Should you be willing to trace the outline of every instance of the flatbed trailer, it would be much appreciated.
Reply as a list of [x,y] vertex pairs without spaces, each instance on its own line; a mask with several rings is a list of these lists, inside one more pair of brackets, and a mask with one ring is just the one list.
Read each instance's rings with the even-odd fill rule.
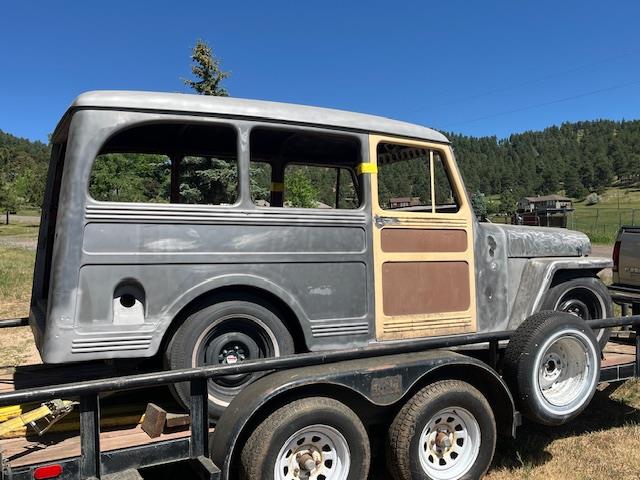
[[[153,372],[0,392],[0,407],[20,404],[45,402],[55,399],[75,399],[79,401],[80,435],[42,448],[35,462],[27,460],[32,452],[23,439],[2,442],[2,480],[120,478],[138,478],[158,466],[179,466],[184,477],[218,480],[238,478],[237,466],[243,443],[271,413],[293,401],[324,395],[344,400],[367,424],[376,418],[380,422],[380,412],[394,411],[421,387],[450,379],[466,381],[478,388],[490,402],[498,433],[514,436],[521,420],[517,395],[498,373],[503,361],[505,343],[515,335],[513,331],[460,335],[390,343],[346,350],[301,354],[225,366],[210,366],[165,372]],[[100,396],[110,392],[129,391],[174,384],[181,382],[190,383],[190,429],[150,439],[138,427],[124,431],[101,432]],[[214,429],[208,419],[207,382],[212,378],[264,371],[264,375],[248,386],[229,406]],[[640,371],[640,339],[636,335],[633,345],[612,347],[605,351],[598,374],[600,382],[613,383],[637,377]],[[630,326],[636,331],[640,323],[640,315],[587,321],[591,329]]]

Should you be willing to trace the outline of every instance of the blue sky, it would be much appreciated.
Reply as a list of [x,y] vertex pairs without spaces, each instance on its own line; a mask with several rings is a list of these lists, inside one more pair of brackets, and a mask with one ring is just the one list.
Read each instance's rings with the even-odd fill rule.
[[471,135],[497,135],[542,128],[560,122],[601,118],[640,119],[640,2],[633,0],[610,2],[586,0],[385,1],[259,2],[169,1],[141,2],[114,0],[103,2],[4,1],[0,20],[0,129],[20,136],[44,141],[70,102],[80,92],[95,89],[118,89],[188,91],[179,78],[190,76],[190,49],[199,37],[209,42],[232,75],[225,85],[233,96],[316,105],[377,114]]

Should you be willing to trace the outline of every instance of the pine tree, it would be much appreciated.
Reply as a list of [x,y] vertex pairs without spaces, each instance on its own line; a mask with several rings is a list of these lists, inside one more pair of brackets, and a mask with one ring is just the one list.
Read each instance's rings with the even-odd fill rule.
[[[189,177],[189,182],[180,184],[180,198],[187,203],[198,203],[219,204],[233,203],[236,198],[236,187],[238,178],[237,165],[233,162],[203,157],[189,157],[182,160],[181,168],[184,177]],[[185,84],[191,87],[200,95],[228,97],[228,91],[222,86],[222,82],[231,74],[222,70],[220,60],[214,56],[212,49],[204,40],[197,40],[192,52],[192,72],[198,80],[184,80]]]
[[192,88],[199,94],[217,96],[228,96],[227,90],[222,86],[222,82],[231,75],[229,72],[222,71],[219,59],[213,55],[213,52],[210,46],[202,40],[197,40],[196,44],[193,48],[191,58],[193,62],[191,69],[197,80],[184,79],[185,84]]

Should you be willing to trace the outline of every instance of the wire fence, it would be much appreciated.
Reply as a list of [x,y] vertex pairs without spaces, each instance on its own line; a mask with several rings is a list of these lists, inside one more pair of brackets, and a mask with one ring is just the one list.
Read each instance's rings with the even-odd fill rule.
[[[617,233],[620,227],[624,225],[633,226],[640,225],[640,209],[626,208],[590,208],[587,210],[579,209],[568,214],[566,221],[566,228],[583,232],[589,236],[593,242],[600,243],[612,243],[615,239]],[[490,218],[493,223],[504,223],[509,224],[516,223],[514,217],[502,215],[497,215]],[[540,216],[531,223],[544,226],[547,225],[546,219]]]

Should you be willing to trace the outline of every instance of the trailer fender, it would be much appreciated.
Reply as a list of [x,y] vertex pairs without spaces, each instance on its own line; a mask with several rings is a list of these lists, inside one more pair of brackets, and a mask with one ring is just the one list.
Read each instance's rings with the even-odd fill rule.
[[293,393],[312,388],[315,397],[319,390],[329,396],[342,392],[336,399],[343,400],[350,398],[381,407],[394,405],[429,383],[446,378],[461,379],[473,384],[483,392],[496,412],[499,429],[508,434],[514,435],[519,422],[519,416],[508,388],[499,375],[486,364],[474,358],[447,350],[432,350],[414,353],[374,357],[279,371],[266,375],[243,389],[228,406],[216,426],[212,439],[211,457],[215,464],[222,469],[222,479],[229,479],[242,441],[260,419],[269,414],[274,407],[286,404],[282,395],[287,394],[287,400],[299,394]]

